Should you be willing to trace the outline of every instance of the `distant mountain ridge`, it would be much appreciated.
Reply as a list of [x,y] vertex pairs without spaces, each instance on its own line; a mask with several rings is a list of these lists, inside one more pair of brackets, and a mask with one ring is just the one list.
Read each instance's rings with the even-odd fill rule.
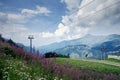
[[78,45],[79,45],[83,44],[92,48],[93,47],[101,44],[108,41],[111,41],[114,40],[112,41],[116,40],[120,41],[120,35],[116,34],[109,35],[105,36],[98,36],[87,34],[89,35],[84,36],[84,37],[72,40],[64,41],[58,43],[54,43],[47,45],[39,47],[39,50],[44,53],[47,52],[51,51],[55,51],[61,48],[67,47],[71,45],[73,46]]
[[30,47],[28,46],[26,46],[21,43],[16,43],[18,46],[23,47],[26,52],[29,52],[30,51]]
[[73,45],[67,46],[63,48],[56,49],[55,52],[56,52],[63,55],[74,54],[78,54],[80,58],[81,57],[85,57],[85,55],[88,55],[89,57],[93,55],[92,54],[91,52],[92,52],[90,47],[86,45],[82,44],[80,45]]

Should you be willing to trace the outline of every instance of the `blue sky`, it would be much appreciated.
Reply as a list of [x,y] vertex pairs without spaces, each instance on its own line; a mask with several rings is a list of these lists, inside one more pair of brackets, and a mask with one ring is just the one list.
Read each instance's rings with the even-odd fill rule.
[[[29,46],[29,42],[27,38],[30,35],[34,35],[35,39],[33,41],[33,45],[37,47],[40,46],[49,44],[55,42],[59,42],[65,40],[70,40],[74,39],[79,38],[87,34],[100,35],[119,34],[120,34],[120,8],[120,1],[118,0],[70,0],[0,0],[0,32],[3,36],[4,37],[9,39],[10,38],[14,40],[16,42],[22,43]],[[103,10],[105,7],[109,7],[104,10]],[[100,10],[102,10],[102,11],[98,11]]]
[[[56,25],[59,24],[62,18],[60,17],[63,15],[65,15],[65,11],[66,11],[65,5],[62,4],[62,2],[61,4],[59,0],[52,0],[52,2],[49,0],[16,0],[18,1],[14,0],[0,0],[2,5],[1,4],[1,8],[0,11],[2,12],[9,13],[7,14],[11,13],[15,14],[14,13],[18,14],[21,13],[22,9],[28,9],[35,10],[36,8],[36,6],[42,7],[46,7],[49,11],[51,11],[48,15],[50,16],[46,16],[43,14],[38,14],[33,17],[32,18],[32,19],[37,20],[39,20],[39,24],[37,23],[38,24],[29,23],[31,22],[25,23],[26,27],[35,31],[37,30],[38,31],[47,31],[46,27],[47,28],[50,28],[51,25],[52,27],[53,28],[48,30],[52,31],[56,29]],[[32,27],[34,26],[37,28]],[[47,23],[44,23],[45,22]]]

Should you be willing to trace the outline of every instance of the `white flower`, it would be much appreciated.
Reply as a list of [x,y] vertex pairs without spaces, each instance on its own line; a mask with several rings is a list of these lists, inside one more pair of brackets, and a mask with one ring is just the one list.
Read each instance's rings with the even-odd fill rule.
[[41,78],[38,80],[47,80],[45,78]]

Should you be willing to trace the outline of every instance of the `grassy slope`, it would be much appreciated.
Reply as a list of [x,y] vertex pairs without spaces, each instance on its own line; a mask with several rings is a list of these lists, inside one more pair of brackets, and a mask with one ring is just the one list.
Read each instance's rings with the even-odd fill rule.
[[22,60],[18,59],[14,59],[11,57],[8,58],[7,56],[7,58],[3,56],[0,55],[0,74],[2,71],[2,75],[0,75],[1,79],[0,77],[0,80],[26,80],[30,79],[31,80],[31,79],[36,80],[38,80],[46,77],[45,76],[46,74],[47,78],[45,79],[49,78],[50,75],[47,75],[44,69],[39,66],[41,65],[33,64],[35,65],[31,64],[24,64],[26,63]]
[[[107,64],[98,63],[94,61],[94,62],[87,60],[76,60],[61,58],[56,58],[57,64],[54,63],[54,59],[48,60],[44,59],[46,58],[40,59],[40,57],[37,53],[36,55],[34,54],[24,52],[24,51],[22,48],[14,46],[13,44],[12,47],[9,43],[5,42],[0,42],[0,80],[60,80],[61,78],[64,80],[81,80],[79,79],[86,80],[120,80],[120,75],[114,75],[120,73],[119,67],[115,66],[105,65]],[[72,67],[68,66],[70,65],[68,64],[59,64],[59,62],[60,62],[64,63],[65,61],[69,62]],[[107,73],[111,75],[106,74],[102,74],[97,72]],[[73,68],[73,67],[77,67],[79,69]],[[112,74],[110,74],[110,73],[114,73]],[[95,70],[93,71],[90,70]],[[81,68],[83,69],[80,69]],[[88,70],[85,70],[86,69]]]
[[110,58],[106,60],[106,61],[119,63],[120,65],[120,60],[118,59]]
[[73,59],[61,58],[57,58],[56,61],[58,62],[62,62],[63,63],[67,61],[68,63],[69,61],[69,64],[75,67],[80,68],[92,70],[98,72],[110,74],[112,73],[113,74],[120,74],[120,67],[119,66],[115,66],[107,64],[100,63],[95,60],[94,61],[90,60],[92,61],[87,60],[77,59]]

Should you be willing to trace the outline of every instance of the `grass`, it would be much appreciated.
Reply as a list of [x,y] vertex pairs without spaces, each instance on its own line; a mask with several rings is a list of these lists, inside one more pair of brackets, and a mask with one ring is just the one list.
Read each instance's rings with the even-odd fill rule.
[[[42,74],[40,74],[42,72],[42,68],[38,67],[40,68],[36,67],[36,69],[32,67],[35,67],[33,66],[32,66],[29,64],[30,65],[26,64],[28,65],[24,64],[24,62],[22,60],[14,59],[10,57],[8,58],[10,59],[7,59],[0,57],[0,63],[2,64],[0,64],[2,67],[1,68],[3,79],[0,80],[26,80],[31,79],[29,80],[38,78],[39,79],[43,77]],[[37,77],[39,73],[39,76],[42,76],[40,77]]]
[[34,55],[33,53],[31,53],[25,52],[23,48],[10,44],[9,43],[0,41],[0,80],[120,80],[120,71],[119,69],[120,67],[108,65],[107,64],[103,64],[94,60],[79,60],[64,58],[53,58],[47,59],[43,56],[40,55],[38,51],[35,51]]
[[[0,74],[2,71],[2,75],[3,79],[0,79],[1,80],[61,80],[56,78],[58,77],[55,77],[52,73],[47,70],[46,70],[43,68],[42,68],[40,64],[38,66],[38,63],[32,64],[28,63],[30,64],[25,64],[27,63],[23,61],[25,60],[15,58],[8,56],[2,56],[1,54],[0,59]],[[88,70],[92,70],[98,72],[110,74],[119,74],[120,72],[119,67],[113,66],[108,65],[94,62],[91,62],[83,60],[79,60],[64,58],[57,58],[55,59],[57,63],[64,63],[68,62],[72,67],[76,67],[82,71],[86,73],[85,71]],[[65,79],[62,80],[71,80],[73,79],[69,79],[69,77],[68,77]],[[68,69],[69,72],[70,69],[66,67],[61,69]],[[83,78],[83,80],[84,80],[90,80],[86,78],[86,79]],[[85,74],[84,74],[85,77],[87,75]],[[102,80],[100,79],[98,78],[98,80]],[[81,72],[82,76],[83,74]]]
[[120,60],[118,59],[110,58],[105,61],[108,61],[113,62],[120,63]]
[[13,58],[9,56],[9,59],[7,55],[7,59],[5,56],[0,55],[0,75],[1,73],[0,78],[0,80],[54,80],[55,78],[53,75],[53,74],[46,70],[39,64],[38,63],[32,64],[28,63],[30,64],[27,64],[22,60],[16,58],[16,59]]
[[78,68],[87,69],[102,73],[111,74],[120,74],[120,67],[106,64],[101,63],[97,63],[97,61],[95,62],[90,61],[86,60],[79,59],[75,59],[61,58],[57,58],[56,61],[57,62],[65,63],[66,61],[71,65]]

